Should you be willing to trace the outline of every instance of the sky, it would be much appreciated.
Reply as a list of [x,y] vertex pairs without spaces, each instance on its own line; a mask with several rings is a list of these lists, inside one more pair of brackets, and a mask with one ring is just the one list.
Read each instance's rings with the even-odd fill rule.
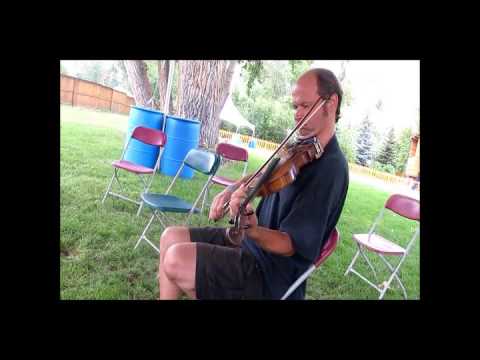
[[116,62],[116,60],[65,60],[61,60],[61,64],[66,68],[67,72],[74,74],[74,73],[81,70],[84,65],[88,63],[99,62],[106,68],[110,66]]

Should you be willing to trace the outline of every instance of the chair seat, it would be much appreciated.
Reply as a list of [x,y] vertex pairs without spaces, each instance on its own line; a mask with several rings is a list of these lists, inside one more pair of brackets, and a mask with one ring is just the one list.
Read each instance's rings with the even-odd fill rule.
[[211,181],[216,184],[218,184],[224,186],[229,186],[235,183],[236,181],[225,177],[219,176],[214,176]]
[[[142,200],[149,206],[164,212],[188,213],[191,209],[193,205],[187,202],[182,199],[172,195],[168,195],[152,193],[142,193],[141,196]],[[195,208],[193,212],[195,213],[199,213],[199,209]]]
[[133,163],[125,160],[117,160],[112,162],[112,166],[126,170],[131,172],[143,174],[152,174],[154,171],[154,169],[139,165]]
[[404,248],[378,235],[374,234],[370,235],[370,239],[368,234],[354,234],[353,239],[367,248],[375,252],[384,254],[393,255],[402,255],[406,252]]

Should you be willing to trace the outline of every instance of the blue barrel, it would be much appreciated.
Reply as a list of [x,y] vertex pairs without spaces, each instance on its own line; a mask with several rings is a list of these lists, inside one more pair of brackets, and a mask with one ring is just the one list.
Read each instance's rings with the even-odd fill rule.
[[[165,132],[167,140],[161,163],[161,173],[171,176],[174,176],[180,167],[185,157],[190,150],[198,147],[200,132],[200,122],[196,120],[181,118],[173,116],[166,116],[166,123]],[[190,168],[185,166],[179,177],[191,179],[193,177],[194,171]]]
[[250,140],[248,147],[251,148],[255,148],[256,146],[256,140],[252,140],[254,139]]
[[[153,109],[149,109],[138,106],[131,106],[130,114],[126,137],[127,142],[136,126],[142,126],[158,130],[162,130],[164,118],[164,114],[161,112]],[[153,168],[159,153],[159,148],[153,145],[145,144],[133,138],[127,150],[124,157],[125,160],[151,168]]]

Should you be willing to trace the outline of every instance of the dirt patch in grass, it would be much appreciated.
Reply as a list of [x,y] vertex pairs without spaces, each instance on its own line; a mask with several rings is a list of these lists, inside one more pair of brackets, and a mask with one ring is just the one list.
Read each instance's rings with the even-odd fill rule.
[[79,255],[79,251],[76,249],[70,249],[64,248],[60,250],[60,256],[67,257],[67,258],[71,258],[78,257]]

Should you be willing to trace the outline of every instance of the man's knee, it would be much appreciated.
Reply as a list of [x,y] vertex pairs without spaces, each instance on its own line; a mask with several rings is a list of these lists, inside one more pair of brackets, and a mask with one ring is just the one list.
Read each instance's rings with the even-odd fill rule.
[[190,241],[189,231],[187,227],[171,226],[165,229],[161,236],[160,241],[160,247],[165,249],[175,243],[188,242]]
[[177,275],[182,264],[181,263],[182,261],[178,250],[178,246],[176,244],[172,244],[172,246],[168,247],[166,250],[163,263],[163,269],[168,278],[172,281],[177,280]]

